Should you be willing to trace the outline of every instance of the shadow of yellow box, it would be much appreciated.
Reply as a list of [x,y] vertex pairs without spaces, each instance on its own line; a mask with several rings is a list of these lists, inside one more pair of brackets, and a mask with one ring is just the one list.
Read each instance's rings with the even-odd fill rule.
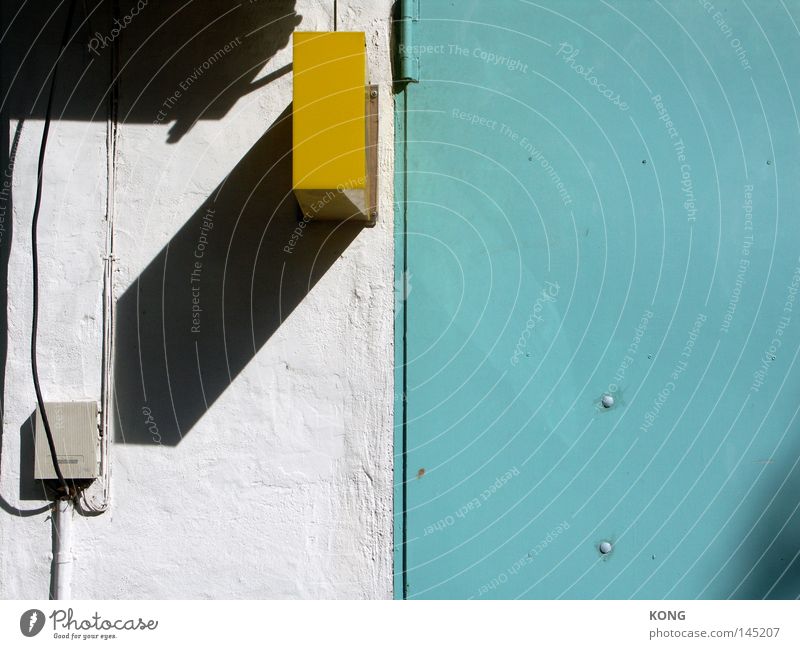
[[293,52],[293,188],[305,218],[313,220],[339,220],[370,221],[374,219],[368,164],[368,114],[370,102],[369,90],[366,86],[366,48],[364,32],[294,32]]

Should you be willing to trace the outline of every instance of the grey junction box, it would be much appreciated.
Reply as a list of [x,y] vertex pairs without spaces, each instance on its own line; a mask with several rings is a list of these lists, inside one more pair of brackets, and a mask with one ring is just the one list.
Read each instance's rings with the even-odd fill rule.
[[[44,404],[53,438],[59,465],[65,479],[91,479],[99,476],[100,448],[98,421],[98,403],[93,401],[85,402],[50,402]],[[35,457],[34,478],[39,479],[57,479],[50,450],[40,411],[37,407],[35,418]]]

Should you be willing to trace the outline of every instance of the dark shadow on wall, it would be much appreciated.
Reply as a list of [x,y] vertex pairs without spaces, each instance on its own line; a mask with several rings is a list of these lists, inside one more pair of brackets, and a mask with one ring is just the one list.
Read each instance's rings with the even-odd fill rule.
[[[19,429],[20,440],[19,500],[24,501],[36,501],[49,500],[50,498],[43,481],[34,479],[35,457],[35,436],[34,432],[35,420],[35,410]],[[35,510],[35,512],[46,511],[48,507]]]
[[[361,231],[359,224],[298,223],[298,208],[292,192],[292,139],[291,106],[287,107],[266,132],[117,301],[115,319],[114,393],[117,440],[125,443],[175,445],[187,434]],[[286,65],[265,76],[260,73],[276,52],[289,45],[291,34],[300,22],[292,0],[277,0],[270,2],[218,2],[180,8],[171,2],[142,13],[121,33],[119,122],[170,123],[169,142],[177,143],[197,119],[220,119],[227,114],[238,99],[291,70]],[[267,395],[253,394],[253,400]]]
[[[298,210],[291,189],[291,106],[287,108],[118,301],[116,315],[115,395],[118,419],[118,442],[176,445],[249,362],[360,232],[363,227],[354,223],[299,223]],[[264,399],[270,396],[253,392],[250,399]]]
[[[295,10],[295,0],[246,1],[236,0],[180,2],[151,2],[129,22],[120,37],[120,72],[123,80],[119,116],[120,123],[132,122],[170,124],[168,142],[178,142],[197,120],[219,120],[228,114],[238,100],[292,70],[290,65],[285,65],[266,74],[261,73],[276,53],[290,44],[292,34],[302,20]],[[135,3],[131,2],[120,7],[122,22],[135,8]]]
[[[263,74],[273,55],[289,45],[292,33],[302,20],[295,10],[295,0],[175,0],[77,0],[73,40],[58,73],[72,80],[71,92],[81,73],[85,74],[70,101],[57,102],[55,114],[66,120],[104,121],[111,78],[106,72],[113,52],[118,48],[118,66],[122,89],[118,116],[120,122],[170,125],[168,140],[177,143],[197,120],[218,120],[226,116],[239,99],[291,71],[289,64]],[[68,2],[61,3],[53,14],[31,0],[3,0],[1,33],[8,28],[3,39],[3,65],[14,82],[6,104],[10,119],[44,119],[47,92],[40,92],[52,69],[66,18]],[[93,79],[103,84],[86,92]],[[65,67],[77,73],[61,71]]]

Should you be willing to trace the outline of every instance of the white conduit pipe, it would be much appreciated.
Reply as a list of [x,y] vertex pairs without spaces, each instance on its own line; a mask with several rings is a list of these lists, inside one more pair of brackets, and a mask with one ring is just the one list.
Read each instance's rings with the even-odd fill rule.
[[71,591],[73,560],[72,549],[72,532],[73,504],[71,499],[57,500],[55,515],[54,582],[54,600],[67,600],[71,598]]

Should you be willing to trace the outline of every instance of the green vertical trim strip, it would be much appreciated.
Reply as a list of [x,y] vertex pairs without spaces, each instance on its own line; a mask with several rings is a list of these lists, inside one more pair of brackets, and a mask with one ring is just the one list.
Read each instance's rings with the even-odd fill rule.
[[405,599],[407,595],[407,512],[406,508],[407,456],[406,370],[407,350],[406,342],[407,320],[406,297],[407,279],[407,233],[406,222],[407,170],[406,139],[407,117],[407,93],[405,89],[396,95],[395,100],[395,251],[394,262],[395,312],[394,323],[395,363],[394,456],[394,599]]
[[399,7],[398,52],[398,81],[417,82],[419,78],[419,58],[413,54],[413,36],[414,24],[419,18],[419,0],[400,0]]

